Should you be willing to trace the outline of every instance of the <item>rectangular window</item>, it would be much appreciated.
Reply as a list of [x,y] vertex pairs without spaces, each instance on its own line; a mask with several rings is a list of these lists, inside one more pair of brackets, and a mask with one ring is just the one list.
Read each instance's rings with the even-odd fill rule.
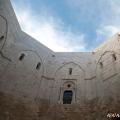
[[69,75],[73,74],[72,73],[72,68],[69,68]]
[[64,91],[63,98],[63,104],[71,104],[72,100],[73,93],[70,89],[70,91]]

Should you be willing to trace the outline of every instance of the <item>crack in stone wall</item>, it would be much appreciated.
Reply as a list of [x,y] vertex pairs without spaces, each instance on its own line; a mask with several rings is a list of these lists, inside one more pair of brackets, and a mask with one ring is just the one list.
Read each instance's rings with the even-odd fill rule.
[[10,62],[12,62],[12,60],[4,55],[2,51],[0,51],[0,54],[2,58]]

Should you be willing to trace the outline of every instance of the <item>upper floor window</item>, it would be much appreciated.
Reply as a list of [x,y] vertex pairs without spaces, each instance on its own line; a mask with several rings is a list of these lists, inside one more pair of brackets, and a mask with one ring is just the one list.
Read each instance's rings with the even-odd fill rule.
[[115,54],[112,54],[112,56],[114,60],[115,62],[116,60],[117,59]]
[[72,68],[69,68],[69,75],[72,75]]
[[103,68],[103,64],[104,63],[100,62],[100,67]]
[[39,70],[41,66],[41,63],[39,62],[36,67],[37,70]]
[[19,58],[20,62],[21,61],[24,59],[25,55],[26,54],[22,53]]

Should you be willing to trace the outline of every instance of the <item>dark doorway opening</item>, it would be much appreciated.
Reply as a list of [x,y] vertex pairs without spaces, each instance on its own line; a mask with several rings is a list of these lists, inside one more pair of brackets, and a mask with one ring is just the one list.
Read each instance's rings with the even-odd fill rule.
[[70,90],[66,90],[65,92],[64,90],[63,99],[63,104],[71,104],[72,100],[73,92]]

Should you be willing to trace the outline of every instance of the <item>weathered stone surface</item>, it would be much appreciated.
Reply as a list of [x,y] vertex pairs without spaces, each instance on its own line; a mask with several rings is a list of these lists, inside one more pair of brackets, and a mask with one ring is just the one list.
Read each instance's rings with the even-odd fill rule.
[[[70,105],[50,105],[47,100],[39,100],[39,104],[38,102],[33,104],[34,103],[29,101],[27,102],[26,102],[20,98],[18,98],[6,93],[0,93],[0,120],[5,120],[9,119],[10,120],[54,120],[77,120],[81,119],[88,120],[108,120],[107,118],[107,114],[110,113],[119,113],[120,107],[119,101],[115,101],[111,98],[110,98],[103,103],[103,101],[99,101],[99,99],[97,98],[93,100],[87,101],[81,106],[76,104]],[[33,106],[35,107],[32,107]],[[39,109],[36,109],[37,108]]]
[[[92,52],[62,53],[57,53],[52,51],[48,48],[34,40],[34,39],[25,33],[21,30],[11,5],[10,0],[0,0],[0,120],[108,120],[114,118],[107,118],[108,113],[113,113],[120,114],[120,86],[120,38],[119,33],[110,38],[107,42],[96,49]],[[63,104],[63,96],[65,91],[72,91],[72,100],[70,105]],[[24,57],[20,58],[23,53]],[[38,68],[38,62],[40,66]]]

